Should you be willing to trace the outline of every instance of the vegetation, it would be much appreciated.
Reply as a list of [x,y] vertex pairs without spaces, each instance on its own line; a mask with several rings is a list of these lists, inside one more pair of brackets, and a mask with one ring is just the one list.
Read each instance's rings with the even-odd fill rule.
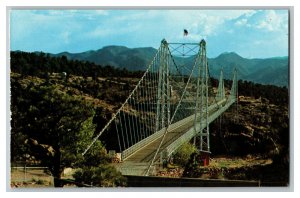
[[[182,176],[187,177],[195,177],[220,179],[256,180],[260,180],[262,184],[267,186],[272,185],[285,186],[289,184],[289,157],[289,140],[290,136],[289,129],[289,95],[287,87],[279,87],[272,85],[263,85],[247,81],[239,80],[238,85],[239,99],[238,108],[234,105],[214,122],[210,124],[211,141],[211,145],[212,158],[224,158],[218,163],[211,163],[207,168],[195,163],[195,159],[200,158],[200,154],[195,153],[191,155],[184,169]],[[231,89],[232,81],[225,79],[225,85],[227,89]],[[218,83],[216,79],[211,79],[212,84],[216,86]]]
[[[249,81],[239,80],[238,83],[238,95],[241,96],[246,96],[253,97],[257,99],[260,98],[264,98],[268,100],[271,104],[287,106],[289,102],[289,91],[287,87],[280,87],[273,85],[264,85],[256,83]],[[225,87],[230,90],[232,83],[232,81],[230,80],[224,80]]]
[[[92,81],[85,80],[87,74],[96,77],[95,74],[116,76],[129,75],[134,73],[126,73],[126,70],[120,71],[109,66],[105,67],[97,66],[88,62],[68,61],[65,57],[57,58],[53,58],[42,53],[38,54],[32,53],[16,52],[12,52],[11,66],[11,70],[17,73],[11,73],[11,110],[12,114],[11,127],[11,158],[12,162],[20,160],[35,161],[39,161],[43,166],[47,166],[54,178],[54,184],[57,188],[63,185],[61,178],[62,172],[66,167],[79,168],[83,168],[83,174],[87,169],[101,171],[108,170],[105,174],[105,180],[116,177],[119,178],[118,172],[107,164],[109,160],[105,148],[99,140],[95,143],[86,155],[82,156],[82,152],[86,149],[89,144],[102,123],[101,120],[104,110],[96,106],[82,94],[77,94],[73,90],[78,90],[95,97],[101,87],[97,87],[96,78]],[[58,77],[55,81],[51,80],[48,72],[71,72],[84,77],[80,82],[86,81],[86,83],[78,84],[68,84],[66,79]],[[111,185],[119,185],[118,182],[111,181]],[[84,182],[77,174],[77,180]],[[71,75],[68,73],[68,79]],[[138,76],[139,72],[134,74]]]
[[111,187],[122,186],[126,186],[126,178],[121,175],[121,173],[116,170],[113,166],[105,165],[100,165],[96,167],[95,166],[91,167],[84,167],[75,172],[73,176],[74,177],[76,182],[88,184],[92,186]]
[[151,47],[139,48],[135,48],[131,49],[123,46],[107,46],[95,51],[92,50],[80,53],[72,53],[64,52],[57,54],[52,54],[52,56],[66,56],[70,60],[76,60],[93,62],[93,63],[101,65],[112,65],[115,67],[120,68],[124,67],[131,71],[136,71],[141,70],[145,71],[149,63],[151,62],[157,51],[157,50]]
[[[289,140],[290,136],[289,129],[289,121],[288,104],[280,102],[281,100],[280,95],[276,102],[280,103],[277,106],[265,98],[259,98],[255,99],[254,97],[241,96],[238,107],[238,115],[235,105],[210,125],[211,158],[216,159],[220,159],[217,163],[213,160],[208,167],[200,166],[194,163],[194,158],[192,155],[184,171],[183,176],[187,177],[220,178],[246,180],[260,180],[265,185],[274,185],[285,186],[289,184],[289,167],[290,163]],[[196,158],[200,157],[196,155]],[[242,162],[246,160],[246,163]]]
[[11,105],[12,115],[11,127],[12,125],[11,136],[12,142],[11,146],[12,160],[13,160],[27,153],[35,157],[36,159],[41,160],[42,165],[47,166],[54,178],[54,186],[60,186],[61,173],[65,167],[78,167],[88,158],[94,157],[93,162],[106,160],[106,153],[105,149],[100,142],[96,142],[93,147],[97,152],[93,152],[92,157],[90,153],[83,158],[81,154],[90,142],[93,136],[96,127],[92,120],[95,113],[92,106],[78,98],[71,97],[67,94],[58,90],[52,85],[45,85],[35,86],[31,82],[27,87],[12,79],[11,83],[12,95]]
[[[112,128],[109,134],[103,134],[101,141],[97,141],[89,151],[84,156],[80,155],[95,136],[109,120],[114,110],[119,107],[135,84],[137,79],[141,76],[141,72],[130,72],[125,69],[116,69],[110,66],[103,67],[93,63],[73,60],[68,60],[65,56],[52,58],[49,54],[39,53],[11,52],[11,158],[12,162],[20,160],[37,161],[48,167],[54,178],[54,185],[58,187],[63,185],[60,180],[63,169],[67,167],[78,169],[74,175],[76,182],[91,184],[95,186],[124,186],[126,182],[116,170],[108,164],[109,160],[106,150],[109,146],[116,150],[117,144]],[[225,116],[222,122],[227,127],[223,127],[223,131],[226,131],[235,151],[245,149],[245,145],[250,145],[250,148],[257,148],[251,152],[256,153],[265,150],[274,150],[274,140],[280,151],[272,160],[279,165],[281,160],[285,158],[284,169],[288,166],[289,136],[288,129],[288,89],[284,87],[279,87],[268,85],[261,85],[246,81],[239,81],[239,95],[250,96],[260,100],[262,105],[249,110],[240,108],[240,115],[250,114],[240,120],[240,124],[228,120],[232,115]],[[190,156],[197,149],[189,144],[184,144],[174,156],[174,163],[185,166]],[[224,145],[222,141],[217,143],[216,139],[226,141],[223,136],[219,136],[216,132],[218,127],[211,125],[212,145]],[[248,130],[248,134],[232,141],[232,129],[237,129],[237,134]],[[227,152],[226,148],[221,146],[220,150],[215,149],[213,153],[220,151]],[[237,147],[233,142],[241,142],[244,147]],[[225,87],[231,87],[231,81],[225,81]],[[243,127],[249,122],[254,123],[251,127]],[[252,134],[254,141],[248,141],[248,136]],[[217,80],[212,79],[212,84],[217,85]],[[64,72],[68,73],[65,77],[60,75]],[[57,73],[59,77],[53,78]],[[266,128],[258,128],[262,125]]]
[[176,164],[181,165],[179,166],[184,167],[188,162],[191,155],[197,151],[197,149],[193,144],[186,142],[188,143],[183,144],[176,152],[173,157],[173,162]]
[[239,88],[239,95],[247,96],[251,96],[257,99],[258,98],[264,98],[268,99],[271,104],[282,105],[287,106],[289,102],[289,95],[287,87],[279,87],[272,85],[263,85],[251,82],[252,81],[245,81],[239,80],[238,86]]
[[47,78],[48,73],[57,73],[66,72],[67,78],[71,75],[74,75],[86,77],[90,76],[95,79],[98,77],[139,77],[144,73],[140,71],[130,72],[126,68],[122,69],[116,68],[108,65],[104,67],[91,62],[85,61],[72,60],[68,60],[66,56],[57,57],[53,57],[48,54],[42,53],[32,53],[16,51],[17,52],[11,52],[11,71],[17,73],[24,75],[29,75],[43,77]]
[[289,65],[289,61],[288,57],[276,58],[277,57],[272,58],[260,59],[250,59],[244,58],[233,52],[224,53],[215,58],[212,58],[208,60],[210,70],[212,75],[216,77],[220,75],[220,69],[223,68],[224,74],[224,79],[232,79],[232,73],[234,68],[238,69],[238,77],[246,80],[261,84],[269,85],[284,86],[288,86],[289,71],[288,70]]

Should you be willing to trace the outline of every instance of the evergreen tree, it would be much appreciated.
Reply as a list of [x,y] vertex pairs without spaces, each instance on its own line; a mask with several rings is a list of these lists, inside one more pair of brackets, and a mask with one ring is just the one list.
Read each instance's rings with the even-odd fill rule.
[[60,179],[62,171],[66,167],[80,167],[87,164],[96,166],[107,161],[106,150],[98,140],[84,157],[81,154],[91,141],[95,130],[95,124],[93,124],[94,109],[91,105],[86,103],[79,98],[72,97],[56,89],[54,85],[48,86],[41,85],[37,86],[31,83],[27,86],[22,85],[16,81],[12,79],[12,100],[11,104],[12,118],[11,124],[12,128],[11,132],[12,160],[28,151],[26,148],[19,148],[26,146],[29,150],[30,154],[41,160],[42,165],[47,166],[54,177],[54,185],[57,187],[63,186]]

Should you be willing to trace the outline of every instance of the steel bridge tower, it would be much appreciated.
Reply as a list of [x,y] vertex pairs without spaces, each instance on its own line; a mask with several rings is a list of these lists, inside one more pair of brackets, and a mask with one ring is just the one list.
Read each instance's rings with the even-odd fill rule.
[[[209,101],[209,78],[208,65],[206,53],[206,42],[203,38],[200,43],[194,44],[196,43],[168,43],[164,38],[161,43],[160,59],[157,95],[156,114],[156,131],[162,128],[167,127],[171,117],[170,108],[171,89],[169,77],[170,75],[170,70],[169,66],[171,65],[172,57],[170,55],[171,51],[169,49],[170,45],[175,44],[180,46],[174,49],[178,52],[179,47],[190,49],[195,52],[194,49],[199,48],[196,54],[196,67],[194,73],[195,82],[196,86],[196,94],[193,95],[195,104],[195,119],[194,123],[195,131],[195,135],[199,137],[199,150],[202,151],[210,152],[209,125],[209,115],[208,111]],[[221,74],[220,81],[218,91],[218,100],[225,98],[224,86],[222,72]],[[197,132],[196,130],[197,124],[202,129],[202,126],[207,126],[203,130]],[[179,56],[186,57],[188,53],[183,51]],[[198,45],[194,48],[188,48],[189,45]],[[194,143],[196,140],[194,138]]]
[[[233,81],[229,96],[225,96],[225,92],[222,69],[219,81],[219,85],[217,89],[213,89],[210,79],[206,50],[206,41],[202,40],[198,43],[168,43],[164,38],[152,61],[143,75],[125,101],[83,152],[83,156],[104,132],[115,132],[117,139],[122,161],[127,161],[120,168],[125,171],[131,171],[133,164],[137,165],[134,171],[137,175],[148,175],[155,170],[155,166],[163,161],[162,159],[168,159],[181,145],[195,137],[194,141],[206,160],[210,150],[210,135],[209,124],[225,112],[232,104],[237,103],[237,70],[234,70]],[[115,124],[115,131],[111,126]]]
[[157,94],[156,117],[156,125],[155,127],[157,132],[160,128],[168,127],[170,120],[170,100],[171,90],[169,78],[170,74],[169,68],[170,64],[170,59],[168,45],[167,41],[164,38],[161,42],[161,47],[159,65],[159,78],[158,83]]
[[[199,150],[202,151],[210,152],[209,126],[208,117],[209,116],[208,111],[209,99],[208,90],[209,86],[208,81],[209,83],[208,65],[206,53],[206,44],[205,40],[201,40],[199,54],[200,52],[200,60],[197,68],[198,72],[197,79],[197,90],[196,94],[195,111],[195,120],[194,124],[195,126],[195,130],[197,125],[200,125],[200,129],[202,129],[202,125],[206,125],[205,129],[200,131],[199,136]],[[197,114],[201,114],[200,115],[199,119],[196,119]],[[205,119],[206,123],[203,123]],[[196,142],[195,139],[194,142]]]

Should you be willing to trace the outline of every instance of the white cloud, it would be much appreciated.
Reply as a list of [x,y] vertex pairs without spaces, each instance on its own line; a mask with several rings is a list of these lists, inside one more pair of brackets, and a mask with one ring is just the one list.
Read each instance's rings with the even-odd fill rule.
[[[203,38],[209,40],[210,43],[216,42],[214,45],[221,41],[235,40],[237,42],[232,44],[235,49],[238,43],[250,43],[262,39],[266,40],[265,43],[258,42],[254,43],[255,47],[266,46],[268,42],[270,47],[275,39],[280,38],[285,42],[287,37],[288,23],[288,16],[286,11],[256,10],[148,10],[46,10],[37,10],[35,11],[25,10],[15,11],[12,17],[16,23],[11,23],[12,32],[11,37],[20,46],[25,46],[25,44],[34,48],[41,46],[48,46],[55,42],[59,48],[50,48],[54,51],[65,51],[68,46],[74,51],[79,51],[83,49],[99,48],[102,45],[106,45],[111,43],[132,46],[156,46],[155,42],[159,43],[160,39],[165,38],[170,42],[198,42]],[[189,33],[188,37],[183,37],[183,29],[187,29]],[[77,46],[77,42],[83,42],[85,47]],[[222,51],[226,48],[225,46],[219,49]],[[252,27],[250,32],[247,27]],[[271,34],[265,34],[266,31]],[[234,48],[228,51],[234,51]],[[96,47],[94,43],[98,43]]]
[[257,22],[256,28],[271,32],[276,31],[288,30],[287,29],[287,15],[282,15],[278,14],[273,10],[268,10],[270,11],[266,11],[266,13],[262,18],[261,20]]
[[[180,27],[188,29],[190,33],[189,36],[192,40],[199,41],[199,37],[205,38],[209,36],[214,36],[229,30],[225,30],[221,29],[226,22],[236,19],[242,16],[245,17],[250,17],[256,13],[256,11],[250,10],[191,10],[183,11],[173,10],[168,12],[165,17],[168,17],[169,19],[168,23],[173,23],[176,27],[180,26]],[[177,39],[182,38],[182,35],[177,33],[177,36],[172,36]],[[237,23],[246,23],[247,21],[243,21]]]
[[235,22],[235,25],[240,26],[246,25],[248,21],[246,18],[242,18],[244,19],[241,19]]
[[252,10],[210,10],[212,11],[207,11],[207,14],[215,16],[217,16],[224,19],[225,20],[231,20],[236,19],[242,16],[249,17],[256,13],[258,11]]
[[247,11],[243,13],[239,16],[235,18],[234,18],[231,20],[237,19],[235,23],[234,24],[234,25],[242,27],[242,26],[246,27],[250,27],[252,26],[250,20],[253,18],[251,17],[256,15],[255,14],[259,11],[253,10],[247,10]]
[[[53,46],[56,44],[60,43],[60,45],[67,44],[71,43],[76,32],[80,31],[81,28],[79,23],[77,23],[75,18],[76,13],[71,10],[64,12],[60,10],[11,10],[11,40],[12,46],[18,45],[18,48],[22,48],[24,44],[33,47],[40,46],[41,48],[46,47]],[[72,11],[74,15],[74,17],[71,17]]]

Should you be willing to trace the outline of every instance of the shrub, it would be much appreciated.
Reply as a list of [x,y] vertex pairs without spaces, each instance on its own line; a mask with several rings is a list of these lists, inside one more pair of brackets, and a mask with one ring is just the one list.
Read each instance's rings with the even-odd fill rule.
[[81,183],[95,186],[104,187],[108,187],[125,186],[126,184],[126,178],[122,176],[122,174],[118,171],[117,171],[115,167],[108,165],[101,165],[97,167],[85,167],[77,171],[72,175],[75,179],[75,181]]
[[191,154],[197,151],[197,148],[193,145],[189,143],[185,143],[180,147],[179,148],[176,152],[173,157],[173,161],[174,163],[179,165],[183,167],[187,164]]

